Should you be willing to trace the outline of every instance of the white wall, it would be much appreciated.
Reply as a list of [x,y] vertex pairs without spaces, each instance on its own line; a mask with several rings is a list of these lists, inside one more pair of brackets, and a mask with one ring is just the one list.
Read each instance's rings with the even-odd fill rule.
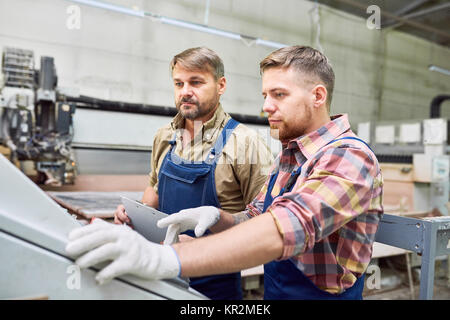
[[[173,94],[168,65],[172,57],[186,48],[205,45],[218,52],[224,61],[229,87],[223,98],[224,108],[230,112],[258,115],[261,110],[262,101],[258,63],[274,49],[260,46],[248,46],[242,42],[153,22],[150,18],[143,19],[81,5],[81,30],[70,30],[65,26],[69,15],[66,11],[72,2],[64,0],[0,0],[0,46],[14,46],[34,50],[37,64],[41,55],[54,56],[61,87],[78,87],[81,94],[101,98],[173,106]],[[383,34],[379,31],[368,29],[363,19],[321,6],[321,45],[332,62],[336,75],[336,84],[332,113],[349,113],[353,127],[361,121],[428,117],[428,105],[435,94],[450,92],[450,77],[426,70],[431,63],[450,69],[450,50],[415,37],[394,31]],[[311,25],[309,11],[313,6],[313,2],[298,0],[211,0],[209,26],[282,43],[311,45]],[[127,7],[135,5],[141,10],[196,23],[203,23],[206,0],[158,0],[146,1],[104,0]]]

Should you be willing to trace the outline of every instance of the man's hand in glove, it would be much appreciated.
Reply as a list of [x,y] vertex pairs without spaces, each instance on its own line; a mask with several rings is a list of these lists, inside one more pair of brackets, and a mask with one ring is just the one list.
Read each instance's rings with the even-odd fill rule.
[[177,255],[174,249],[168,245],[161,245],[150,242],[136,232],[124,225],[115,225],[96,218],[92,224],[73,230],[69,235],[69,242],[66,247],[66,251],[69,255],[74,256],[83,255],[76,260],[76,264],[83,268],[87,268],[108,260],[113,261],[97,274],[96,279],[101,285],[113,278],[123,274],[133,274],[140,277],[148,279],[155,279],[172,278],[180,275],[180,263]]
[[163,228],[168,227],[164,244],[169,245],[175,242],[179,233],[189,230],[194,230],[196,237],[201,237],[205,232],[208,229],[219,221],[220,215],[218,208],[211,206],[202,206],[200,207],[182,210],[158,221],[157,226]]

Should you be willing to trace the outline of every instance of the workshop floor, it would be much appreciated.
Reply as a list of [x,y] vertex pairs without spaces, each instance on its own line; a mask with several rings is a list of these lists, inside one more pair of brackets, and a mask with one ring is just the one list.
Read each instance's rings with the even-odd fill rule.
[[[363,300],[411,300],[411,294],[409,286],[405,283],[401,283],[395,287],[387,290],[369,291],[365,290],[363,293]],[[433,300],[450,300],[450,287],[446,278],[439,278],[435,280]],[[264,293],[263,287],[263,283],[261,281],[261,286],[257,289],[244,291],[244,300],[262,300]],[[417,300],[419,296],[420,286],[417,282],[414,286],[415,299]]]
[[[402,285],[392,290],[387,291],[379,293],[376,293],[364,296],[364,300],[411,300],[411,294],[410,289],[408,285],[402,284]],[[447,284],[447,279],[436,279],[434,287],[433,300],[450,300],[450,288]],[[417,300],[419,297],[420,284],[414,284],[414,300]]]

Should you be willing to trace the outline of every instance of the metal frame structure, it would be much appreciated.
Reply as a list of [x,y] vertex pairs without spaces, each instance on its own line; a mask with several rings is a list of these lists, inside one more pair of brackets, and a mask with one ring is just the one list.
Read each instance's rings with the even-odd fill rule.
[[384,214],[378,228],[375,241],[415,252],[422,257],[421,264],[420,287],[419,299],[431,300],[433,297],[435,262],[436,257],[444,255],[450,255],[450,216],[425,218],[421,219],[392,215],[388,214]]

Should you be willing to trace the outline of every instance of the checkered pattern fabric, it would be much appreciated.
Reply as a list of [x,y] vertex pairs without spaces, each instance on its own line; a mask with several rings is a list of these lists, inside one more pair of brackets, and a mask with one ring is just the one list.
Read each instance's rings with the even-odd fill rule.
[[[355,283],[356,279],[364,273],[371,259],[373,243],[380,219],[383,213],[382,200],[382,188],[383,182],[380,167],[375,155],[364,143],[351,139],[344,139],[328,144],[333,140],[344,137],[357,137],[350,129],[347,114],[332,117],[332,122],[309,134],[285,143],[272,168],[272,172],[280,171],[271,194],[275,199],[266,211],[272,214],[284,242],[283,253],[279,260],[290,259],[318,288],[334,294],[341,293]],[[259,194],[246,208],[246,214],[250,217],[262,214],[264,200],[268,187],[269,177]],[[290,174],[302,165],[301,173],[291,191],[277,197],[289,178]]]

